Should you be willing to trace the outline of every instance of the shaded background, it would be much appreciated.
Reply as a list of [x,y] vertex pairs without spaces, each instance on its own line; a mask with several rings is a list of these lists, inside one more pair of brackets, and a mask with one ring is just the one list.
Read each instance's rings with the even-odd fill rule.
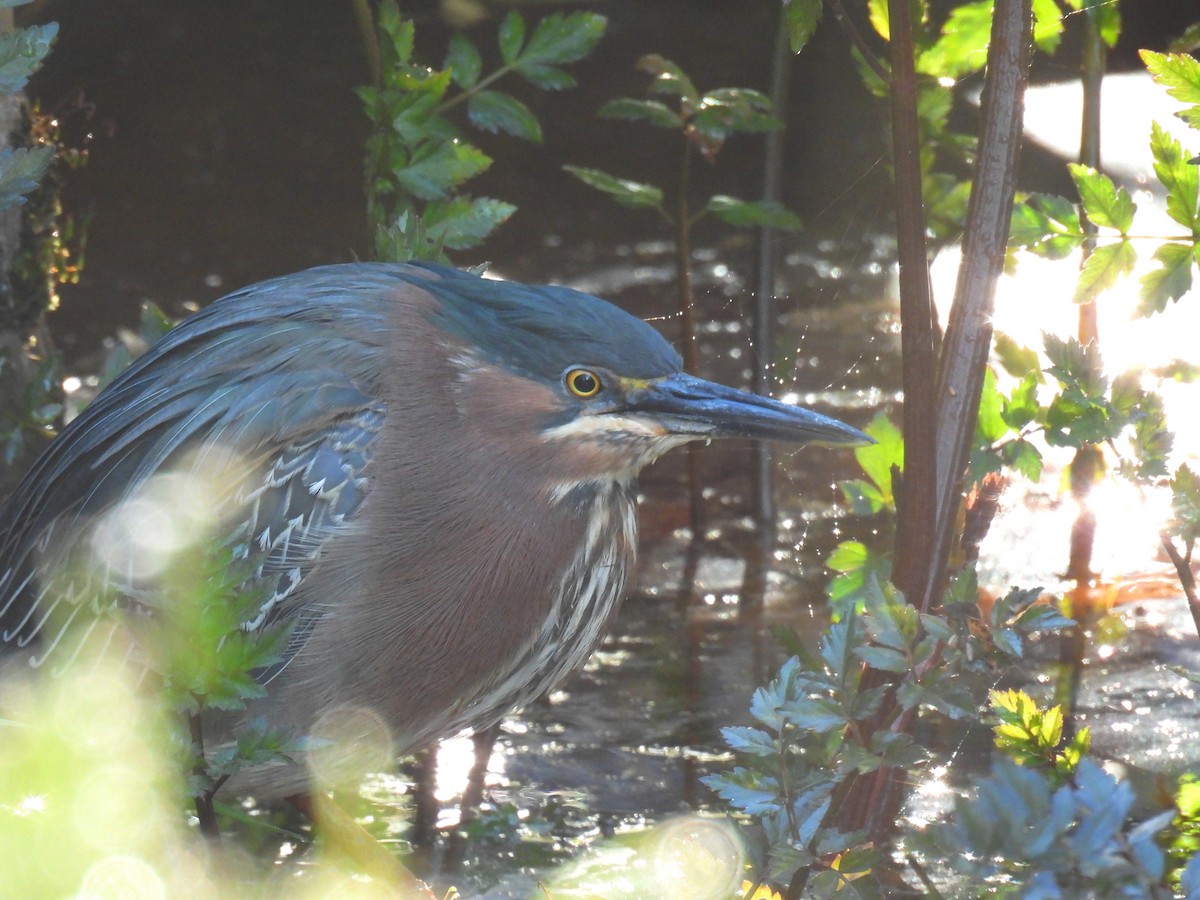
[[[64,116],[68,129],[95,131],[90,164],[71,179],[67,202],[90,220],[87,262],[81,285],[64,290],[64,308],[52,323],[69,360],[83,362],[118,325],[133,325],[140,301],[150,298],[178,315],[186,303],[203,303],[244,284],[312,265],[365,257],[369,253],[360,168],[367,125],[353,90],[369,78],[350,0],[41,0],[30,18],[60,22],[60,39],[31,91],[46,109],[68,112],[81,92],[95,116]],[[680,63],[703,89],[719,86],[766,87],[777,4],[771,0],[599,0],[587,6],[609,17],[609,31],[592,57],[571,69],[582,87],[553,95],[529,89],[515,78],[504,83],[543,116],[547,143],[539,147],[502,136],[480,135],[477,141],[497,162],[471,189],[517,203],[520,211],[487,246],[459,261],[492,260],[503,273],[532,280],[561,279],[607,264],[642,241],[663,235],[653,214],[616,207],[559,170],[562,162],[601,167],[634,179],[671,183],[676,148],[672,138],[637,125],[594,119],[594,110],[613,96],[643,96],[648,79],[633,66],[643,53],[658,52]],[[850,65],[845,37],[828,17],[793,67],[789,104],[785,201],[808,222],[808,233],[788,240],[814,247],[823,236],[852,242],[864,231],[887,230],[887,182],[881,164],[883,118]],[[1136,47],[1158,47],[1196,14],[1185,1],[1123,3],[1124,31],[1113,68],[1136,66]],[[752,199],[759,192],[761,138],[743,137],[727,146],[716,169],[696,172],[697,193],[726,192]],[[449,30],[435,2],[401,4],[418,22],[419,54],[439,64]],[[1056,59],[1039,63],[1039,79],[1069,77],[1075,69],[1071,35]],[[496,21],[483,21],[469,33],[493,55]],[[532,19],[544,10],[534,3],[525,10]]]

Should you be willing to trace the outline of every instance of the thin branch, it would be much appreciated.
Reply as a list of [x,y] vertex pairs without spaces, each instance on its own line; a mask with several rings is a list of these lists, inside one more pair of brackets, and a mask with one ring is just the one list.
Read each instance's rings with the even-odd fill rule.
[[[694,144],[683,134],[683,154],[679,170],[677,205],[674,220],[676,229],[675,244],[677,288],[681,314],[682,354],[685,371],[694,374],[698,373],[699,359],[696,331],[696,316],[693,283],[689,196],[690,176]],[[704,507],[702,493],[703,476],[699,444],[693,443],[687,447],[687,470],[689,501],[689,522],[692,533],[692,546],[698,546],[703,534]]]
[[[959,278],[934,393],[934,340],[923,232],[914,231],[921,221],[919,168],[914,179],[916,126],[911,24],[906,0],[890,0],[893,34],[893,109],[901,268],[902,331],[904,362],[906,465],[896,551],[895,583],[918,609],[925,610],[942,589],[991,340],[991,317],[996,282],[1002,271],[1015,188],[1016,165],[1020,146],[1024,89],[1030,48],[1031,0],[995,4],[983,99],[980,150],[968,211]],[[874,841],[884,841],[893,829],[902,797],[901,772],[883,768],[835,796],[842,828],[866,828]],[[894,688],[873,721],[873,727],[909,733],[916,708],[896,712],[897,702]]]
[[1190,568],[1188,559],[1180,554],[1170,536],[1165,533],[1160,533],[1160,542],[1176,570],[1177,575],[1184,592],[1198,634],[1200,634],[1200,599],[1197,595],[1197,585]]
[[371,84],[376,87],[380,86],[382,82],[382,64],[378,37],[373,10],[370,5],[370,0],[352,0],[356,20],[364,48],[364,53],[370,74]]
[[1016,170],[1021,146],[1024,94],[1030,55],[1031,1],[996,4],[982,104],[983,117],[978,165],[970,197],[961,264],[941,362],[937,392],[937,481],[936,556],[930,569],[936,576],[928,586],[932,590],[943,578],[978,408],[985,369],[991,346],[995,287],[1003,269],[1015,189]]
[[828,5],[837,22],[866,63],[872,70],[876,76],[886,84],[890,83],[891,75],[876,54],[867,44],[860,31],[846,12],[841,0],[827,0]]
[[889,0],[892,61],[891,102],[892,135],[896,198],[904,405],[903,431],[905,451],[904,492],[896,538],[894,583],[921,610],[927,608],[921,597],[929,595],[932,569],[937,469],[935,454],[937,352],[926,240],[921,163],[921,144],[913,30],[909,0]]
[[[765,226],[758,229],[757,266],[752,349],[754,365],[754,390],[765,397],[770,395],[774,380],[775,314],[775,289],[778,254],[778,232]],[[758,527],[759,549],[764,560],[774,547],[776,532],[772,456],[769,441],[757,441],[755,445],[754,512]],[[785,11],[782,5],[773,48],[770,93],[772,111],[781,118],[785,116],[791,58]],[[766,133],[762,200],[777,203],[781,201],[785,132],[782,128]]]

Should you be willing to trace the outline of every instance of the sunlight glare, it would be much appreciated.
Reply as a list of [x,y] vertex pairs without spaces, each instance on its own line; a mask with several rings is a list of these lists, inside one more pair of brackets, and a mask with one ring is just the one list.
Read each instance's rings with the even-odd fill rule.
[[157,577],[162,574],[185,552],[203,542],[217,524],[215,498],[222,496],[237,479],[228,475],[239,472],[245,467],[229,453],[212,449],[209,459],[187,459],[172,471],[153,476],[138,486],[134,493],[108,511],[98,520],[91,534],[91,550],[99,562],[135,581]]

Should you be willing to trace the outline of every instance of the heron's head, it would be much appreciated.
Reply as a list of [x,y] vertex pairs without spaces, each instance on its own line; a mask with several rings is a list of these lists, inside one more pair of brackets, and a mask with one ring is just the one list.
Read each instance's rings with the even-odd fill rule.
[[426,289],[439,300],[434,319],[465,351],[459,363],[463,393],[473,412],[502,440],[550,450],[567,470],[564,482],[631,475],[666,451],[688,441],[732,437],[852,446],[872,442],[868,436],[847,424],[808,409],[721,385],[683,373],[681,357],[653,327],[599,298],[563,287],[525,285],[486,279],[438,267]]

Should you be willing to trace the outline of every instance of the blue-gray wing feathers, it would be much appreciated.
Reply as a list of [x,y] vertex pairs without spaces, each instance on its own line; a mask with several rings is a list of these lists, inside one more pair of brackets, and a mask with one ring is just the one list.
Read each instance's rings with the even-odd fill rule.
[[331,266],[268,282],[224,298],[173,330],[102,393],[43,454],[0,510],[0,650],[32,648],[31,663],[65,663],[112,606],[152,613],[151,586],[120,561],[97,565],[86,557],[95,549],[97,524],[157,475],[173,472],[189,478],[219,473],[205,497],[223,523],[219,536],[233,556],[246,560],[251,587],[263,601],[243,627],[256,630],[282,622],[292,627],[281,662],[258,675],[268,681],[297,653],[327,610],[299,589],[331,540],[351,529],[370,486],[370,461],[387,412],[381,399],[388,304],[397,302],[397,290],[414,279],[409,266]]

